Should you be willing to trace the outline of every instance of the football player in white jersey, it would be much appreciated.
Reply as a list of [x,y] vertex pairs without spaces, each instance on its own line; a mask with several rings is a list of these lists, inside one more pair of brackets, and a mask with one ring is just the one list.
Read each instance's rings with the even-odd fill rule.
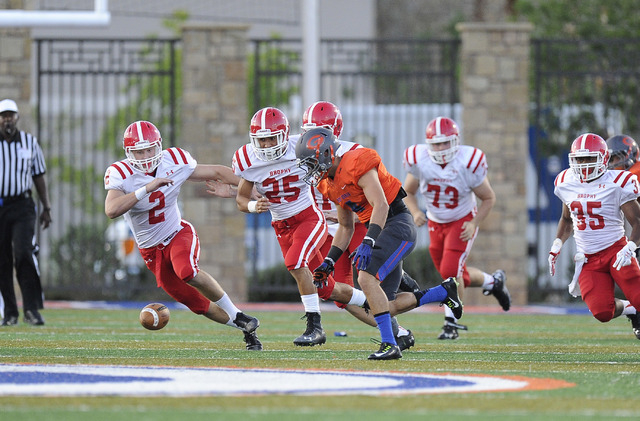
[[[311,346],[324,344],[327,337],[322,327],[319,296],[309,267],[316,268],[322,263],[322,257],[319,252],[327,237],[327,224],[323,213],[317,206],[309,185],[302,179],[306,172],[297,166],[295,150],[296,137],[289,137],[290,125],[283,111],[273,107],[267,107],[257,111],[251,119],[250,128],[250,142],[236,151],[233,157],[232,167],[236,175],[240,177],[236,199],[238,207],[243,212],[259,213],[269,211],[272,218],[272,222],[287,268],[296,281],[304,308],[308,328],[292,342],[298,346]],[[363,292],[354,289],[353,304],[362,305],[365,299]],[[251,198],[254,186],[261,197],[255,201]]]
[[[318,101],[309,106],[303,115],[302,133],[317,127],[323,127],[331,130],[338,140],[342,132],[343,124],[341,112],[335,104],[327,101]],[[367,230],[364,224],[357,222],[350,246],[335,264],[333,276],[336,282],[341,282],[354,286],[352,265],[348,256],[362,242]],[[311,186],[311,190],[317,205],[324,214],[327,221],[328,231],[328,236],[320,250],[323,257],[327,254],[338,226],[336,205],[319,191],[315,186]],[[340,146],[335,155],[340,155],[349,150],[362,147],[356,143],[339,139]],[[297,142],[300,135],[294,135],[290,137]],[[336,302],[337,307],[346,308],[344,304]]]
[[[581,295],[593,316],[602,323],[625,314],[631,320],[634,334],[640,340],[640,325],[636,310],[640,305],[640,269],[635,253],[640,236],[640,205],[637,200],[640,195],[640,185],[635,174],[625,170],[608,170],[609,152],[606,142],[598,135],[586,132],[573,141],[569,155],[570,168],[559,173],[555,180],[554,194],[563,202],[563,211],[557,227],[557,236],[550,250],[549,261],[550,274],[555,276],[555,264],[563,244],[573,232],[577,251],[574,259],[576,266],[573,280],[568,291],[575,296]],[[614,293],[615,285],[619,286],[627,300],[615,298]],[[624,218],[631,224],[631,232],[628,239],[625,235]]]
[[[470,287],[482,287],[484,295],[494,295],[505,312],[510,309],[511,299],[505,284],[506,278],[504,271],[498,270],[491,275],[473,267],[467,267],[465,263],[478,232],[478,226],[487,216],[495,203],[495,194],[488,180],[485,154],[477,148],[460,144],[459,130],[454,120],[446,117],[437,117],[428,123],[426,130],[426,143],[409,147],[404,151],[403,165],[407,173],[404,183],[404,187],[408,195],[405,201],[417,226],[428,224],[430,240],[429,251],[435,267],[443,278],[454,277],[462,280],[459,294],[462,299],[464,289]],[[459,324],[450,309],[445,306],[445,323],[438,339],[457,339],[458,329],[467,330],[466,326]],[[419,192],[426,200],[426,213],[420,209],[417,196]],[[477,207],[476,197],[482,201]]]
[[187,151],[174,147],[163,150],[160,131],[149,121],[137,121],[128,126],[124,134],[123,145],[127,158],[110,165],[105,173],[104,184],[107,191],[105,203],[105,214],[112,219],[123,216],[132,231],[146,265],[154,274],[158,285],[177,301],[183,304],[196,314],[200,314],[216,322],[243,330],[247,350],[262,350],[262,346],[256,334],[259,320],[240,311],[213,277],[198,267],[200,244],[195,228],[181,216],[177,201],[182,184],[187,180],[198,181],[217,179],[229,184],[238,184],[238,179],[228,166],[198,164]]

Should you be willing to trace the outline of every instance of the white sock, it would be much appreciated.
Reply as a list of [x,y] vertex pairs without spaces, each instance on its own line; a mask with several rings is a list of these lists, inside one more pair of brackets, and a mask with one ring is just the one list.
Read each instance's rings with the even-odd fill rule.
[[305,312],[320,313],[319,301],[319,297],[317,293],[313,293],[315,294],[303,295],[302,294],[301,298],[305,311]]
[[491,275],[487,273],[483,272],[484,281],[482,287],[485,290],[492,291],[495,280],[492,275]]
[[229,316],[230,320],[226,324],[234,327],[238,327],[232,322],[235,320],[236,316],[240,311],[233,303],[229,297],[225,292],[224,295],[217,301],[214,303],[225,311]]
[[363,291],[359,290],[360,289],[353,288],[352,291],[352,296],[348,304],[353,304],[359,306],[365,305],[364,304],[366,300],[366,297]]
[[637,313],[637,312],[634,306],[632,306],[628,300],[619,300],[622,302],[623,306],[623,310],[621,314],[622,315],[632,315]]
[[445,318],[450,318],[454,320],[457,324],[457,320],[453,314],[452,310],[447,306],[443,306],[445,314]]

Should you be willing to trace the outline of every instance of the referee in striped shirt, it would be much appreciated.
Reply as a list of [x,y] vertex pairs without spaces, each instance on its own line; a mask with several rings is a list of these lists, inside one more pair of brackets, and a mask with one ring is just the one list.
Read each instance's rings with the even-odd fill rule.
[[14,262],[18,282],[22,295],[25,322],[32,325],[44,325],[44,320],[38,311],[43,308],[43,295],[37,259],[38,248],[35,237],[36,215],[35,203],[31,196],[32,183],[35,186],[43,208],[39,219],[45,230],[51,222],[50,205],[45,176],[46,167],[43,154],[36,137],[29,133],[16,129],[19,117],[17,104],[12,99],[0,100],[0,294],[0,313],[3,317],[0,326],[17,325],[19,315],[13,279]]

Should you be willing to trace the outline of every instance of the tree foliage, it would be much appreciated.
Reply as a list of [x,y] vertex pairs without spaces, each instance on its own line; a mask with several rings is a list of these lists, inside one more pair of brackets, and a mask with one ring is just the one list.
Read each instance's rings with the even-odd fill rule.
[[605,138],[622,133],[637,137],[640,130],[638,111],[640,107],[639,61],[640,57],[640,0],[521,0],[515,3],[515,19],[528,20],[534,24],[532,51],[532,101],[538,107],[534,110],[532,123],[539,135],[537,145],[542,156],[564,153],[573,139],[583,132],[594,132]]
[[283,107],[289,104],[291,96],[301,93],[300,83],[292,82],[294,75],[300,75],[299,65],[302,60],[301,53],[292,47],[288,47],[286,41],[282,41],[281,36],[273,33],[269,41],[258,41],[254,42],[255,50],[248,55],[247,78],[247,102],[249,113],[248,119],[256,111],[267,106]]
[[635,38],[640,36],[640,0],[520,0],[515,3],[515,17],[526,19],[535,25],[533,36],[540,38],[562,38],[592,40],[607,38]]

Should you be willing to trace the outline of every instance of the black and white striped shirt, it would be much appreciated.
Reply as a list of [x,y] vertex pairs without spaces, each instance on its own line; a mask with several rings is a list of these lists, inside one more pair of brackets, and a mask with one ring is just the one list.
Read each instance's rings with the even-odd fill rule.
[[34,176],[42,175],[46,172],[46,168],[44,156],[36,137],[29,133],[24,131],[17,131],[11,140],[4,139],[0,139],[0,197],[14,197],[31,190]]

